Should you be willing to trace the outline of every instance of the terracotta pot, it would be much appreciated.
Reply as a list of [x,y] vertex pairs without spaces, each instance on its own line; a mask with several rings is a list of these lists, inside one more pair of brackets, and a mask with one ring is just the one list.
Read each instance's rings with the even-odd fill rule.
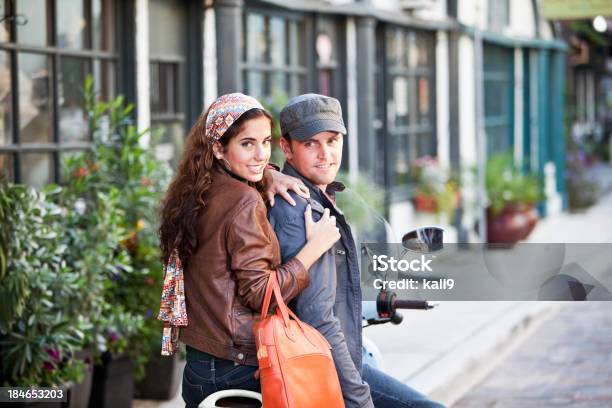
[[538,219],[538,215],[533,205],[507,205],[498,214],[493,214],[491,207],[487,208],[487,242],[492,243],[513,244],[528,237],[534,228]]
[[437,199],[435,196],[423,195],[416,195],[413,200],[414,202],[415,211],[420,212],[424,212],[433,213],[437,212]]

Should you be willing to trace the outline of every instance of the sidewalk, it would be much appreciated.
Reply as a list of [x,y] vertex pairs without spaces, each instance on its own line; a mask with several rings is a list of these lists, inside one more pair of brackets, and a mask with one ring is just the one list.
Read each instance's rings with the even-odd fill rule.
[[561,313],[548,321],[533,335],[516,349],[506,360],[492,371],[484,382],[473,389],[452,408],[490,407],[503,408],[567,407],[582,408],[608,407],[612,406],[612,342],[608,341],[612,324],[612,303],[606,302],[568,303]]

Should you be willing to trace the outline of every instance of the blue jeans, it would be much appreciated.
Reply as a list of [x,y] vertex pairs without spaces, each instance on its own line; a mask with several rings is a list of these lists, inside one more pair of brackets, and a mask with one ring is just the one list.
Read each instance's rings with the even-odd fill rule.
[[254,374],[258,367],[237,364],[232,361],[218,358],[199,351],[197,357],[188,353],[187,360],[183,375],[182,390],[182,396],[186,404],[186,408],[196,408],[207,397],[215,392],[228,389],[241,389],[260,392],[260,384],[259,380],[254,378]]
[[364,363],[363,368],[362,379],[370,386],[370,390],[373,402],[376,408],[442,408],[444,406],[430,400],[425,396],[403,383],[379,370],[378,370]]

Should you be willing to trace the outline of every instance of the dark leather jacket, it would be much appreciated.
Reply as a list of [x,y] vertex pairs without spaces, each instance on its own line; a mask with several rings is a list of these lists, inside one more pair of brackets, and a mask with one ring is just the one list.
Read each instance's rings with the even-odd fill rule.
[[206,194],[204,207],[198,221],[198,245],[196,251],[189,260],[184,276],[188,326],[180,329],[179,337],[182,342],[198,350],[246,365],[258,365],[252,328],[254,320],[258,319],[269,274],[275,268],[283,297],[287,302],[309,285],[309,273],[298,259],[294,258],[281,265],[279,245],[275,234],[267,219],[266,208],[262,198],[256,189],[234,177],[218,166],[213,171],[213,182]]

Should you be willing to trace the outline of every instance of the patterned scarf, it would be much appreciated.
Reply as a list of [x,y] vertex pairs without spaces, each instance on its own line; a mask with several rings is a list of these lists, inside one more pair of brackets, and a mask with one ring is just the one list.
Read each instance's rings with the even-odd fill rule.
[[188,323],[184,289],[184,277],[182,265],[178,255],[178,250],[175,249],[164,268],[164,282],[162,292],[159,314],[157,318],[164,322],[164,326],[162,336],[162,347],[161,354],[168,356],[173,355],[177,348],[178,340],[179,326],[187,326]]

